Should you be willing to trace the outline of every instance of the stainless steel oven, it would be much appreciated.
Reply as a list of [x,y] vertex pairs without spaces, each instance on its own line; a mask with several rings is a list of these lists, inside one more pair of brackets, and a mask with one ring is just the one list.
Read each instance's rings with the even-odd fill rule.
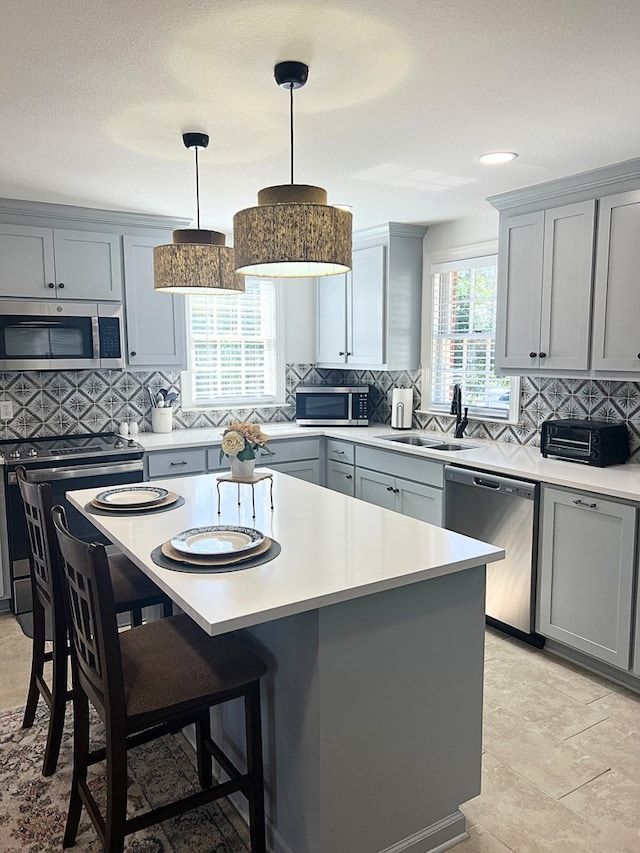
[[87,541],[108,542],[97,529],[65,500],[65,491],[94,487],[106,487],[143,481],[143,447],[134,441],[127,441],[113,434],[38,439],[33,441],[0,442],[0,451],[5,456],[4,475],[5,511],[0,524],[6,527],[3,538],[7,543],[11,607],[27,633],[32,606],[29,566],[29,545],[23,508],[15,471],[18,464],[24,465],[31,482],[49,482],[52,486],[54,502],[62,504],[65,508],[71,530],[78,537]]

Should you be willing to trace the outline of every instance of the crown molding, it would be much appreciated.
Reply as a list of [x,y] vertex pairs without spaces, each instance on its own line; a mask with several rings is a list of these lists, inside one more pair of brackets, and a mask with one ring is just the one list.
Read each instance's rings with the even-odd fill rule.
[[34,217],[90,223],[116,225],[134,227],[156,228],[166,230],[186,227],[192,220],[183,218],[101,209],[87,208],[68,205],[56,204],[15,199],[1,198],[0,203],[0,215]]
[[546,182],[532,186],[488,197],[487,200],[495,209],[502,210],[518,207],[523,205],[546,201],[552,198],[560,199],[581,192],[590,192],[597,196],[599,190],[615,191],[615,185],[619,183],[625,183],[636,180],[640,181],[640,157],[613,165]]

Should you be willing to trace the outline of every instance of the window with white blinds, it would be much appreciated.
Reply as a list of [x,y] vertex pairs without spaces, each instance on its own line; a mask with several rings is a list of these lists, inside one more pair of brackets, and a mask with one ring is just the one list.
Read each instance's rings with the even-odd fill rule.
[[459,261],[432,265],[432,335],[431,352],[430,407],[432,411],[449,412],[455,383],[459,384],[462,390],[463,406],[468,406],[471,415],[496,419],[509,419],[517,402],[519,380],[495,375],[495,344],[497,256],[492,255]]
[[199,408],[269,405],[277,402],[281,386],[280,373],[284,374],[278,337],[278,297],[276,284],[273,280],[247,278],[245,294],[216,294],[189,297],[187,309],[189,344],[189,368],[187,372],[188,395],[185,404]]

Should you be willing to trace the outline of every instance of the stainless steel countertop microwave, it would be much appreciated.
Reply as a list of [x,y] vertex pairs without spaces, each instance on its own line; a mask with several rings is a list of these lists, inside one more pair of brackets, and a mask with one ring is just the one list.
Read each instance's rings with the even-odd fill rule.
[[112,303],[12,300],[0,299],[0,371],[36,370],[111,369],[124,367],[123,346],[123,313],[121,305]]

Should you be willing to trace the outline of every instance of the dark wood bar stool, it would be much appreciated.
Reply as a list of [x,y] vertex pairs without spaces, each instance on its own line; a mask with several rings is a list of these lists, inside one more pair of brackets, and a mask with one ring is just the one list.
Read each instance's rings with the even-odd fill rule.
[[[106,552],[102,545],[86,543],[71,536],[66,528],[64,510],[57,505],[52,512],[63,561],[70,624],[74,722],[74,761],[71,796],[63,847],[74,846],[83,804],[87,810],[106,852],[121,853],[126,835],[238,791],[248,797],[252,853],[266,853],[260,707],[260,679],[267,667],[235,633],[209,637],[186,615],[173,616],[118,633]],[[198,774],[202,790],[127,820],[127,749],[180,729],[195,722]],[[210,708],[241,696],[244,700],[247,768],[243,774],[210,737]],[[87,767],[106,759],[107,785],[106,814],[103,818],[87,783]],[[106,749],[89,752],[89,701],[105,724]],[[213,785],[212,758],[224,771],[230,780]]]
[[[68,674],[68,634],[63,591],[63,578],[58,545],[51,516],[52,490],[48,483],[35,484],[28,481],[24,467],[18,465],[16,473],[24,508],[30,546],[30,567],[33,609],[33,634],[32,661],[28,693],[22,728],[30,728],[33,724],[39,697],[42,696],[50,711],[49,726],[42,773],[46,776],[53,774],[56,769],[64,723],[66,704],[71,695],[67,688]],[[165,617],[172,614],[172,601],[123,554],[109,556],[108,569],[114,591],[115,607],[118,612],[131,612],[133,624],[142,624],[142,607],[161,604]],[[44,676],[44,663],[52,661],[52,679],[50,687]],[[47,614],[50,620],[50,633],[47,638],[45,626]],[[45,651],[46,639],[52,640],[52,651]]]

